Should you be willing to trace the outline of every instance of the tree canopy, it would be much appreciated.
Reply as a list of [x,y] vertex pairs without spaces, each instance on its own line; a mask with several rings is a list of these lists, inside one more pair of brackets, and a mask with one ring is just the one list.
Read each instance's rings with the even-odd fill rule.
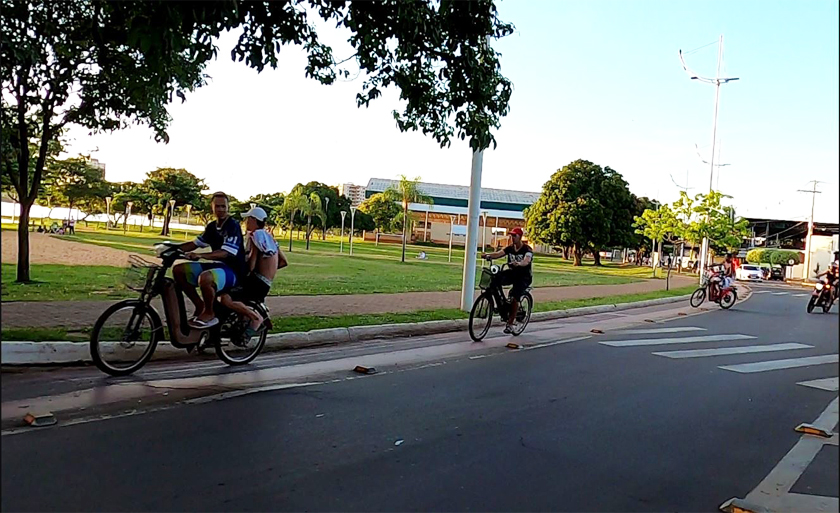
[[[188,93],[206,84],[205,66],[218,55],[217,39],[224,31],[235,30],[240,36],[229,56],[257,70],[277,66],[279,52],[284,45],[301,45],[307,54],[306,75],[326,85],[355,71],[365,76],[356,99],[357,106],[366,106],[391,85],[398,89],[405,110],[392,112],[399,130],[420,130],[445,147],[455,137],[466,139],[475,151],[496,144],[492,131],[507,112],[513,84],[500,73],[499,55],[487,42],[513,33],[513,25],[499,21],[493,0],[414,2],[387,0],[364,2],[307,0],[247,1],[176,1],[159,2],[79,0],[44,2],[33,0],[0,0],[4,20],[0,28],[0,66],[4,99],[10,99],[3,109],[3,171],[22,204],[17,281],[29,281],[28,221],[30,209],[40,190],[44,167],[63,129],[73,123],[97,132],[115,130],[133,123],[150,126],[158,140],[168,141],[167,128],[171,119],[166,107],[175,98],[185,101]],[[356,54],[337,63],[331,47],[321,42],[312,22],[317,18],[350,31],[349,41]]]
[[608,167],[603,168],[589,161],[576,160],[555,172],[544,185],[541,195],[533,205],[524,211],[529,236],[537,242],[553,246],[573,246],[574,265],[581,265],[583,250],[592,249],[597,266],[600,262],[598,257],[600,249],[614,245],[628,244],[633,238],[632,219],[634,203],[626,182],[620,174]]

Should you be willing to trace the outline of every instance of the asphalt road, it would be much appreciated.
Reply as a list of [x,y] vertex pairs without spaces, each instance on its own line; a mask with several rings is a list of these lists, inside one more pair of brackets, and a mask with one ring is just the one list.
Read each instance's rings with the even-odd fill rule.
[[[830,314],[805,314],[806,290],[756,287],[754,297],[732,309],[635,327],[659,332],[610,331],[584,340],[526,350],[494,351],[471,358],[447,359],[402,371],[274,391],[126,417],[6,436],[2,438],[2,491],[0,502],[3,511],[565,511],[715,511],[725,499],[748,496],[802,437],[792,428],[820,416],[838,392],[796,384],[837,376],[838,318],[836,306]],[[838,496],[825,471],[804,473],[794,486],[799,493]],[[834,360],[807,366],[758,371],[743,364],[834,355]],[[836,446],[827,446],[812,465],[837,468]],[[731,353],[762,345],[761,352],[707,355],[672,352],[714,348]]]

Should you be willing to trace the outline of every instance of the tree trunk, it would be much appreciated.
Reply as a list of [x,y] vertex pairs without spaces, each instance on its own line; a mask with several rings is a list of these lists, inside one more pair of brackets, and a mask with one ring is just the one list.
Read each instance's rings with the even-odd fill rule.
[[573,253],[574,261],[573,266],[581,266],[582,264],[582,251],[578,244],[574,244],[573,247]]
[[296,211],[292,211],[292,214],[290,218],[289,239],[289,252],[292,252],[293,236],[293,223],[295,212]]
[[30,282],[30,254],[29,233],[28,228],[30,217],[30,210],[33,202],[20,202],[21,207],[18,224],[18,255],[16,277],[16,282],[22,283],[26,283]]
[[600,248],[593,248],[592,252],[594,261],[594,266],[602,266],[600,252]]
[[307,252],[310,248],[310,241],[312,229],[311,226],[311,216],[307,217],[306,239],[306,248]]
[[[167,210],[167,212],[164,216],[164,220],[162,228],[160,235],[164,236],[169,234],[170,213]],[[127,216],[126,218],[126,223],[127,221]]]
[[407,217],[408,208],[408,204],[404,202],[404,214],[402,236],[402,249],[401,262],[405,263],[406,243],[406,229],[408,221],[408,215]]
[[672,257],[669,261],[669,265],[668,270],[666,277],[666,291],[670,290],[670,277],[673,266],[673,262],[674,260]]

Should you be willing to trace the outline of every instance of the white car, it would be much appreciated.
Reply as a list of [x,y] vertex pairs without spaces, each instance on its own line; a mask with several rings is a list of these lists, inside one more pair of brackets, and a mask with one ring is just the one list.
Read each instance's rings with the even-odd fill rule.
[[763,281],[763,271],[759,266],[746,264],[739,267],[736,271],[736,279],[743,281]]

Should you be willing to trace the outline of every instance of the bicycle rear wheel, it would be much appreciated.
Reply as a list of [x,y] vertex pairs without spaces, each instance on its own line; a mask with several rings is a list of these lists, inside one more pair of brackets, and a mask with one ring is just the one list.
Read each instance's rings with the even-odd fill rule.
[[488,294],[481,294],[475,301],[470,312],[468,327],[471,339],[477,342],[481,341],[485,337],[489,330],[492,323],[493,315],[493,302],[492,297]]
[[736,293],[732,290],[727,290],[721,297],[719,303],[722,309],[729,309],[735,304],[737,297]]
[[[250,321],[247,317],[234,313],[229,316],[221,328],[221,335],[214,346],[218,358],[229,365],[242,365],[250,363],[259,355],[267,340],[267,330],[263,329],[260,333],[249,338],[245,336],[244,331]],[[251,307],[265,319],[265,315],[260,309],[248,304]]]
[[515,323],[511,334],[514,336],[518,336],[523,333],[530,320],[533,306],[533,299],[530,293],[526,292],[520,299],[519,308],[517,312]]
[[142,367],[152,356],[159,339],[162,329],[161,321],[156,313],[141,301],[135,300],[126,300],[111,306],[96,321],[91,336],[90,351],[93,362],[102,371],[113,376],[129,375]]

